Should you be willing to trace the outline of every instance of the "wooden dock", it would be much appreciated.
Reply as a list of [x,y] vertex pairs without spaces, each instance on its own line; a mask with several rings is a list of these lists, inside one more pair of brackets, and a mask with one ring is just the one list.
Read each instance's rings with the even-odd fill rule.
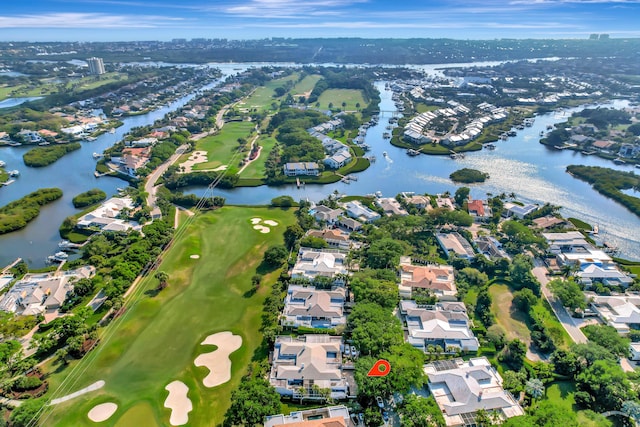
[[2,274],[4,274],[16,265],[22,261],[22,258],[17,258],[17,259],[3,269],[2,270]]

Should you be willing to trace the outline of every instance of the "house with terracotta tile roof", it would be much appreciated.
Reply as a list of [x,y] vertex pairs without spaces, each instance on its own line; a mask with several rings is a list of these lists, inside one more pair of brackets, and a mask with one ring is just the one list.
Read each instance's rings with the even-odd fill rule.
[[481,200],[469,200],[467,204],[468,212],[473,217],[475,222],[484,222],[490,219],[492,214],[490,207],[488,205],[486,200]]
[[325,241],[329,246],[347,250],[351,248],[352,244],[349,233],[346,232],[339,229],[325,229],[323,230],[311,230],[307,232],[307,236],[319,238]]
[[400,274],[400,279],[399,290],[401,298],[412,299],[412,292],[417,289],[426,289],[440,300],[448,300],[452,301],[456,299],[457,290],[455,282],[453,267],[448,265],[412,265],[409,257],[402,257],[399,268]]
[[293,427],[354,427],[355,425],[351,420],[348,407],[341,405],[292,412],[288,415],[283,414],[267,416],[264,423],[264,427],[278,427],[282,426]]

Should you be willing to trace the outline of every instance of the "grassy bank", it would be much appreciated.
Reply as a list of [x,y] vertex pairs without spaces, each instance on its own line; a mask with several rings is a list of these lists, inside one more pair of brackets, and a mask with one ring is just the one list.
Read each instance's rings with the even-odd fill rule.
[[43,188],[29,194],[0,208],[0,235],[24,228],[31,221],[39,215],[41,207],[62,197],[62,190],[55,188]]
[[[195,409],[189,414],[189,425],[219,425],[228,406],[231,392],[238,384],[261,340],[259,329],[263,301],[276,278],[275,273],[266,275],[258,292],[252,292],[251,278],[257,271],[264,252],[270,245],[281,243],[284,230],[295,221],[292,211],[279,209],[240,207],[226,207],[196,217],[167,253],[159,269],[170,273],[169,286],[156,296],[145,295],[137,304],[127,310],[112,332],[111,339],[104,339],[98,348],[79,363],[79,372],[85,372],[69,379],[77,381],[69,393],[101,379],[106,381],[105,388],[56,407],[48,421],[49,425],[93,426],[85,414],[96,404],[107,401],[117,402],[119,407],[114,417],[100,425],[138,425],[153,426],[168,425],[170,411],[162,407],[167,394],[164,388],[170,381],[181,380],[189,387],[189,396]],[[213,350],[199,344],[207,335],[227,330],[242,336],[243,346],[230,356],[232,363],[232,378],[230,382],[211,389],[205,388],[201,381],[208,371],[204,368],[196,368],[193,363],[196,355]],[[252,229],[250,218],[274,219],[279,224],[267,235]],[[55,390],[62,380],[73,372],[68,368],[51,376],[51,390]],[[152,291],[157,285],[156,279],[148,278],[138,285]],[[200,254],[200,259],[190,259],[193,254]]]

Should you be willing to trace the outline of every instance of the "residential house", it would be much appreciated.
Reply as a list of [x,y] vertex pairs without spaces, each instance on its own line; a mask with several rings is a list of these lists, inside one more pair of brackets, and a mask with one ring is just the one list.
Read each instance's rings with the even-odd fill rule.
[[335,278],[336,284],[342,283],[342,279],[336,277],[336,275],[343,275],[348,273],[345,262],[346,254],[336,249],[328,250],[324,250],[304,248],[300,248],[297,260],[294,266],[291,270],[290,274],[292,278],[304,278],[312,280],[319,276],[331,278]]
[[309,210],[309,213],[313,216],[316,221],[320,222],[324,222],[331,225],[336,223],[344,211],[341,209],[333,209],[327,206],[321,205],[316,205]]
[[15,283],[9,291],[5,293],[0,301],[0,310],[18,314],[19,315],[36,315],[57,310],[62,306],[68,294],[73,288],[73,283],[79,279],[92,277],[95,272],[95,268],[90,266],[86,266],[73,270],[69,270],[61,274],[54,273],[38,274],[27,274],[22,279]]
[[439,302],[434,305],[420,305],[411,300],[401,300],[400,305],[400,314],[407,329],[406,341],[413,346],[427,353],[431,346],[438,346],[445,352],[457,351],[477,351],[479,347],[479,342],[470,329],[469,320],[464,303],[460,302]]
[[146,147],[155,145],[158,141],[158,139],[157,138],[149,137],[145,137],[147,138],[142,138],[135,140],[125,141],[125,146],[130,147]]
[[547,250],[551,254],[555,255],[559,266],[567,265],[577,267],[585,267],[591,264],[604,266],[613,264],[613,260],[604,251],[594,247],[586,241],[583,235],[577,231],[569,231],[571,232],[553,233],[542,233],[542,236],[546,239],[549,246]]
[[521,205],[515,203],[507,202],[504,205],[503,217],[504,215],[506,218],[515,217],[521,219],[530,214],[534,212],[538,209],[538,206],[533,204]]
[[278,427],[282,426],[295,427],[355,427],[355,424],[351,420],[348,407],[342,405],[311,409],[300,411],[294,411],[287,415],[282,414],[267,416],[264,423],[264,427]]
[[348,149],[343,149],[324,159],[324,164],[333,169],[337,169],[346,165],[350,163],[352,159],[351,154]]
[[610,140],[597,140],[592,143],[592,147],[601,150],[606,150],[610,149],[614,144],[615,146],[615,142]]
[[510,259],[509,255],[503,250],[501,243],[491,236],[480,236],[474,241],[479,251],[489,259],[496,259],[505,258]]
[[377,198],[375,202],[377,206],[381,208],[386,216],[391,216],[395,215],[400,216],[406,216],[409,214],[400,204],[395,198]]
[[631,357],[629,358],[633,361],[640,361],[640,343],[636,342],[632,342],[631,344],[630,342],[630,351]]
[[468,200],[467,205],[468,213],[473,217],[475,222],[486,222],[491,218],[492,214],[490,207],[488,205],[486,200],[481,200]]
[[372,222],[380,218],[381,215],[365,206],[358,200],[345,203],[343,206],[348,216],[357,220],[361,222],[368,223]]
[[427,266],[412,265],[409,257],[402,257],[399,268],[400,276],[399,293],[402,298],[411,299],[413,292],[417,289],[426,289],[440,300],[447,300],[452,301],[456,299],[457,290],[455,282],[453,267],[448,265],[425,265]]
[[463,259],[472,260],[476,254],[469,242],[461,235],[457,232],[447,233],[437,233],[435,237],[448,258],[453,255]]
[[122,157],[119,160],[119,164],[120,166],[118,170],[123,173],[135,178],[137,177],[137,170],[143,167],[148,163],[149,159],[148,157],[143,157],[127,153],[124,153]]
[[635,157],[640,155],[640,144],[635,144],[626,143],[622,144],[618,152],[618,155],[624,157],[630,158]]
[[430,197],[426,196],[416,195],[410,195],[412,196],[405,197],[405,199],[406,203],[414,206],[418,208],[419,209],[431,209]]
[[439,194],[438,194],[436,198],[436,204],[438,208],[442,208],[450,210],[454,210],[455,208],[455,203],[454,199],[450,197],[446,197]]
[[607,296],[602,296],[588,292],[584,294],[590,302],[590,307],[604,323],[615,328],[621,334],[627,334],[632,330],[636,330],[640,329],[640,296],[633,295],[629,296],[625,295]]
[[346,399],[349,395],[349,384],[345,375],[342,370],[342,338],[338,336],[321,335],[283,336],[277,337],[274,346],[269,382],[281,396],[296,399],[323,400],[327,398],[322,394],[321,389],[328,389],[331,399]]
[[541,229],[548,229],[560,226],[564,226],[568,224],[564,219],[556,217],[549,215],[543,217],[537,218],[532,221],[535,227]]
[[337,224],[341,227],[351,231],[358,231],[362,229],[362,223],[354,219],[345,217],[340,217],[338,220]]
[[590,263],[581,265],[580,270],[575,274],[579,281],[588,289],[596,282],[601,283],[606,286],[613,287],[619,287],[626,288],[633,284],[633,279],[615,265],[610,263],[599,265]]
[[306,327],[324,329],[333,328],[346,324],[346,317],[343,309],[346,297],[346,290],[342,287],[335,287],[331,290],[321,290],[311,286],[289,285],[286,298],[281,321],[282,325],[298,327],[302,326]]
[[314,162],[294,162],[292,163],[286,163],[283,167],[285,176],[318,176],[320,172],[318,164]]
[[524,415],[524,411],[515,398],[507,391],[503,389],[501,376],[491,365],[486,357],[478,357],[465,361],[458,359],[451,361],[439,361],[428,364],[424,369],[429,379],[429,388],[442,412],[447,427],[467,427],[476,426],[476,413],[481,410],[492,412],[498,414],[503,419]]
[[34,131],[26,129],[22,129],[17,135],[26,143],[28,144],[39,143],[43,141],[43,139],[40,134],[36,131]]
[[346,232],[339,229],[325,229],[323,230],[309,230],[307,233],[308,236],[319,238],[325,241],[329,246],[334,247],[341,249],[348,250],[351,248],[352,244],[349,233]]
[[103,231],[126,231],[130,229],[141,230],[141,226],[138,223],[119,218],[120,215],[123,210],[132,211],[134,208],[133,200],[129,197],[120,198],[114,197],[104,202],[96,209],[78,218],[76,227],[81,228],[89,228],[93,227],[101,229]]

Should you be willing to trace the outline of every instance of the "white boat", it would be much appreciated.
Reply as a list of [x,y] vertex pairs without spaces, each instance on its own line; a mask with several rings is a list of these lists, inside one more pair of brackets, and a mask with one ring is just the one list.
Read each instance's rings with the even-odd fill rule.
[[382,152],[384,153],[382,153],[384,157],[387,157],[388,155],[389,154],[385,151]]
[[104,154],[102,154],[95,152],[93,153],[93,157],[94,159],[98,159],[104,156],[102,155]]
[[64,252],[60,251],[46,258],[49,263],[57,263],[62,262],[67,260],[68,256],[68,254]]
[[0,160],[0,167],[5,167],[6,163],[4,161]]
[[116,129],[114,128],[110,128],[109,132],[110,134],[114,134],[116,131]]
[[63,250],[67,250],[76,249],[82,246],[79,244],[73,243],[67,240],[63,240],[58,243],[58,247]]
[[9,176],[12,177],[16,177],[20,175],[20,172],[17,170],[12,170],[8,172]]

